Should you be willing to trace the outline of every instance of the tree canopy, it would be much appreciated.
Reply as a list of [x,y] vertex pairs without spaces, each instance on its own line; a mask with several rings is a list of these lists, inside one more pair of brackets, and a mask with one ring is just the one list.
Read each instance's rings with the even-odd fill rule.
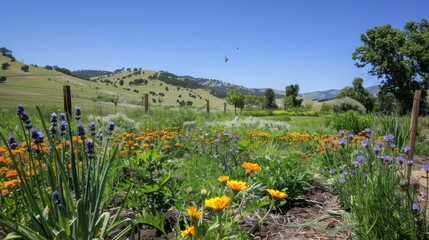
[[275,93],[273,89],[269,88],[265,90],[265,107],[269,109],[277,109],[278,107],[275,100]]
[[[384,97],[387,94],[392,93],[398,104],[399,113],[405,114],[411,110],[413,99],[414,90],[422,90],[422,100],[427,96],[426,90],[429,79],[429,25],[424,18],[419,22],[409,22],[405,24],[404,30],[395,29],[389,24],[383,26],[375,27],[366,31],[366,33],[361,35],[362,46],[358,47],[353,53],[352,58],[357,61],[356,66],[361,67],[370,66],[369,74],[378,77],[382,83],[379,94],[379,99],[389,99]],[[425,103],[420,108],[426,109]],[[381,103],[380,106],[388,106]],[[389,111],[394,109],[383,109]]]
[[365,107],[367,112],[372,112],[374,109],[375,104],[375,100],[374,96],[363,87],[363,82],[365,81],[361,78],[355,78],[352,83],[354,87],[346,87],[339,92],[336,97],[337,98],[342,98],[349,97],[361,103]]
[[236,89],[228,90],[227,93],[227,102],[230,104],[234,105],[235,114],[236,116],[236,109],[237,107],[241,109],[241,111],[244,107],[245,103],[245,97],[243,93],[241,93],[239,88],[234,88]]
[[288,86],[286,86],[285,91],[285,95],[286,95],[283,100],[283,105],[284,103],[285,108],[290,107],[300,107],[303,101],[303,99],[298,99],[299,87],[299,85],[297,84],[292,84]]

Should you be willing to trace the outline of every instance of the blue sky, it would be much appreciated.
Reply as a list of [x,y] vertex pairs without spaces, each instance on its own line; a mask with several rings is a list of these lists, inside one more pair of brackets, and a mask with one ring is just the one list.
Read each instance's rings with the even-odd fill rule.
[[[12,50],[15,57],[29,64],[56,65],[73,70],[83,69],[112,70],[124,67],[141,67],[145,69],[170,71],[174,74],[216,79],[253,88],[271,88],[283,90],[289,84],[299,84],[301,93],[316,90],[339,89],[351,84],[354,77],[363,77],[365,86],[379,84],[379,80],[366,74],[368,69],[360,69],[355,66],[351,56],[356,47],[361,46],[360,35],[370,28],[386,24],[401,29],[407,21],[419,21],[423,18],[429,19],[429,0],[362,0],[358,1],[336,0],[266,0],[161,0],[141,1],[133,0],[101,1],[15,0],[2,2],[2,20],[0,39],[0,46]],[[225,55],[230,60],[224,62]]]

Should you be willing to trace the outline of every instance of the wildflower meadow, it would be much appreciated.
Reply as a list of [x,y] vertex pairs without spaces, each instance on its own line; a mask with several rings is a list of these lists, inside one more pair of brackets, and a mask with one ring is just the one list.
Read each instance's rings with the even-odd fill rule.
[[[332,123],[309,127],[298,127],[288,120],[282,122],[277,115],[275,119],[224,116],[214,113],[199,113],[191,109],[182,109],[177,112],[151,112],[131,120],[124,116],[94,116],[77,106],[73,113],[51,112],[37,108],[29,112],[21,103],[0,130],[0,239],[256,239],[307,239],[317,236],[324,239],[429,239],[427,216],[427,185],[414,181],[413,171],[421,171],[428,182],[429,166],[408,158],[408,132],[392,125],[386,119],[370,121],[368,116],[362,116],[362,128],[355,131],[354,126],[338,128]],[[320,214],[311,219],[304,218],[304,214],[311,214],[305,209],[317,209]],[[152,235],[146,235],[148,230],[152,230]]]

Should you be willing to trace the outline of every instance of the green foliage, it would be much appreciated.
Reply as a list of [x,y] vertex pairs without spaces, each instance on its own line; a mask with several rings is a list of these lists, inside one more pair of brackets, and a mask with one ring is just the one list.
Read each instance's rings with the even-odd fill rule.
[[[348,142],[341,138],[335,141],[340,145],[335,149],[325,146],[324,171],[334,185],[345,208],[350,210],[352,220],[355,224],[353,229],[357,239],[428,239],[427,226],[425,215],[427,203],[419,204],[417,196],[416,185],[412,183],[411,177],[412,163],[407,163],[406,158],[399,156],[395,148],[391,147],[391,138],[379,138],[370,136],[370,130],[365,130],[366,138],[363,143],[357,138],[353,138],[353,142]],[[343,140],[342,144],[338,143]]]
[[0,79],[0,83],[3,82],[5,82],[7,79],[7,77],[3,76],[1,76]]
[[273,89],[269,88],[265,90],[265,106],[263,107],[270,109],[277,109],[278,107],[275,100],[275,94]]
[[[118,220],[122,207],[120,206],[115,216],[110,217],[110,212],[103,212],[103,199],[105,191],[107,178],[116,157],[118,146],[111,149],[108,137],[104,142],[99,142],[101,148],[94,148],[95,140],[91,140],[92,150],[88,146],[90,140],[86,140],[83,136],[76,136],[77,130],[66,126],[62,136],[50,133],[45,123],[43,114],[38,107],[38,112],[44,132],[43,136],[47,136],[51,152],[43,148],[40,142],[36,143],[37,150],[15,155],[10,147],[6,145],[19,178],[21,191],[15,192],[16,203],[26,207],[19,210],[22,215],[16,220],[0,212],[0,225],[7,234],[6,239],[83,239],[105,238],[110,232],[121,224],[127,223],[130,225],[121,232],[129,232],[134,226],[133,221],[129,219]],[[29,145],[31,140],[36,141],[33,133],[28,132],[21,123],[24,141]],[[0,134],[1,142],[6,143],[4,136]],[[70,125],[74,123],[67,116],[67,121]],[[38,174],[26,174],[23,168],[29,172]],[[59,141],[60,151],[56,146]],[[41,133],[37,133],[40,139]],[[23,160],[28,158],[28,162]]]
[[333,110],[333,106],[331,104],[327,103],[323,103],[321,107],[320,112],[324,114],[330,114]]
[[2,63],[1,68],[2,70],[6,70],[9,69],[10,65],[7,61],[6,63]]
[[362,85],[363,83],[363,79],[361,78],[355,78],[352,83],[353,83],[353,87],[347,87],[343,89],[337,94],[336,98],[342,99],[341,98],[349,97],[356,100],[364,105],[364,106],[368,112],[372,112],[374,110],[375,100],[375,99],[370,92],[365,89]]
[[300,156],[301,154],[297,152],[293,152],[285,156],[272,156],[268,155],[258,158],[259,164],[265,168],[256,174],[255,174],[258,181],[265,183],[267,188],[276,189],[287,192],[291,201],[301,200],[305,198],[304,195],[311,187],[310,182],[312,182],[312,178],[306,166],[304,166]]
[[348,130],[354,132],[352,133],[357,133],[359,132],[363,129],[372,127],[373,123],[369,116],[366,116],[362,115],[355,111],[348,111],[348,112],[337,114],[332,117],[331,126],[333,128],[338,131],[341,130]]
[[22,67],[21,65],[21,70],[24,72],[29,72],[29,66],[27,65],[23,65]]
[[411,118],[409,117],[403,117],[391,115],[384,115],[386,116],[382,116],[378,117],[378,121],[377,121],[380,125],[378,132],[380,136],[381,135],[393,134],[395,136],[394,143],[401,149],[407,145],[408,145],[410,136],[410,128]]
[[292,84],[288,86],[286,86],[285,91],[285,98],[284,103],[288,103],[288,104],[284,104],[286,109],[288,107],[285,105],[287,105],[291,104],[287,102],[291,102],[292,106],[290,107],[296,107],[294,108],[300,107],[303,101],[303,99],[299,99],[297,98],[299,93],[299,85],[297,84]]
[[[406,114],[411,108],[413,101],[413,95],[415,90],[422,89],[422,98],[424,99],[427,95],[426,91],[429,78],[429,70],[427,58],[429,51],[428,43],[429,41],[429,25],[424,18],[419,22],[410,22],[405,24],[404,30],[395,29],[389,24],[367,30],[366,33],[361,35],[362,46],[356,48],[353,54],[353,59],[359,61],[356,65],[359,67],[371,66],[369,74],[382,79],[382,85],[380,89],[380,94],[385,95],[392,92],[400,106],[399,113]],[[380,105],[382,106],[386,103],[382,97]],[[426,103],[422,107],[426,111]]]
[[232,90],[228,90],[227,95],[227,102],[230,104],[234,105],[234,106],[235,116],[236,114],[236,109],[237,107],[241,109],[241,111],[244,107],[245,103],[245,98],[244,94],[242,94],[239,88],[236,88]]
[[338,99],[333,103],[332,107],[334,112],[337,113],[345,112],[350,110],[357,111],[361,114],[365,114],[366,112],[366,110],[364,106],[359,102],[351,98],[347,97],[346,97],[342,99]]

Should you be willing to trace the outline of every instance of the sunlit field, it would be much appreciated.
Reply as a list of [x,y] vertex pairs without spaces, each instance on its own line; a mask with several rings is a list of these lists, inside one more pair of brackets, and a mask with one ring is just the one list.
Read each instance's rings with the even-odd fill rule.
[[[321,237],[335,237],[353,236],[358,239],[379,239],[388,236],[399,239],[427,239],[426,207],[427,203],[426,192],[419,191],[411,176],[412,170],[421,169],[427,177],[429,166],[418,164],[407,158],[406,131],[396,130],[396,136],[385,131],[391,126],[386,119],[380,120],[383,124],[371,122],[357,133],[344,128],[338,129],[329,121],[342,116],[287,117],[283,116],[251,117],[203,113],[187,108],[176,111],[162,110],[131,118],[124,114],[97,116],[77,107],[71,116],[60,112],[48,112],[19,105],[16,111],[7,115],[1,129],[0,166],[1,211],[0,237],[8,239],[144,239],[143,232],[154,228],[157,238],[182,239],[251,239],[257,236],[269,237],[277,227],[278,232],[306,227]],[[327,207],[327,203],[311,200],[311,196],[328,193],[334,195],[337,208],[327,209],[325,214],[305,223],[292,221],[273,223],[274,216],[293,216],[297,207],[307,208],[314,206]],[[329,231],[321,229],[318,224],[324,221],[333,221]],[[167,116],[173,113],[177,116],[173,120]]]

